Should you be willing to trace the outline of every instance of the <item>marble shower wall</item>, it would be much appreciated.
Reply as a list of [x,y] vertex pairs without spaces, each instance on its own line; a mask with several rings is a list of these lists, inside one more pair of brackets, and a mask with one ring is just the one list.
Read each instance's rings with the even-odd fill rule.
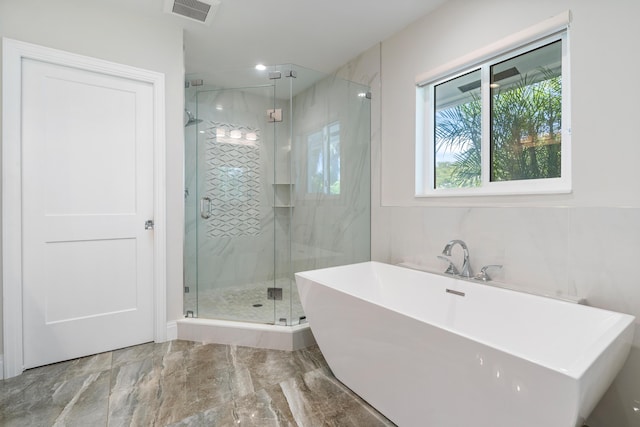
[[[294,130],[292,151],[295,179],[294,192],[294,214],[292,218],[292,259],[294,272],[364,261],[370,258],[370,100],[358,95],[368,92],[368,86],[351,82],[335,76],[327,76],[309,88],[297,94],[293,101]],[[309,193],[308,188],[308,168],[314,166],[308,163],[307,136],[336,121],[340,126],[340,194]]]

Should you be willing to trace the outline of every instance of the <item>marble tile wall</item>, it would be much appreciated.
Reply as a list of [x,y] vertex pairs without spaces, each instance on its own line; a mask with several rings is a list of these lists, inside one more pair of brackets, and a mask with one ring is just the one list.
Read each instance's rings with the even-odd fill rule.
[[[205,197],[209,197],[210,203],[207,207],[209,217],[206,221],[206,236],[212,239],[223,237],[256,236],[260,234],[260,143],[259,134],[257,130],[231,126],[213,122],[203,122],[203,127],[207,127],[205,134],[205,185],[201,193]],[[234,140],[228,137],[220,138],[215,135],[220,131],[227,133],[232,132],[239,132],[242,137],[246,138],[247,133],[253,134],[253,140],[242,139]]]
[[[470,248],[472,266],[476,271],[486,264],[502,264],[503,268],[492,273],[494,280],[544,294],[578,296],[586,299],[589,305],[630,314],[640,319],[640,280],[634,270],[640,256],[640,208],[585,207],[565,208],[539,208],[527,207],[471,208],[379,207],[379,215],[387,220],[375,224],[375,232],[387,236],[378,240],[378,260],[393,263],[409,261],[434,271],[444,271],[446,263],[437,259],[447,241],[456,238],[464,240]],[[589,420],[589,426],[640,426],[640,328],[636,327],[636,333],[631,353],[624,368]],[[460,266],[462,253],[452,253],[455,260]]]
[[361,426],[394,426],[333,377],[317,347],[290,352],[211,344],[202,344],[186,341],[173,341],[160,344],[147,344],[29,370],[20,376],[0,382],[0,425],[7,427],[92,426],[174,426],[237,425],[258,427],[340,425]]
[[[393,263],[409,261],[436,271],[444,270],[446,265],[437,259],[447,241],[454,238],[465,240],[470,247],[473,267],[477,269],[488,264],[503,264],[503,268],[492,275],[496,280],[543,293],[584,297],[593,306],[628,313],[640,320],[640,281],[634,269],[640,257],[640,210],[637,206],[636,179],[613,181],[626,183],[627,195],[614,203],[609,196],[619,194],[622,189],[593,171],[593,163],[579,158],[576,167],[583,169],[582,177],[598,178],[601,186],[610,185],[610,191],[589,192],[600,196],[581,203],[551,203],[538,206],[535,198],[521,198],[513,201],[494,203],[451,201],[449,207],[441,201],[422,200],[402,205],[381,197],[389,178],[401,172],[387,166],[382,158],[401,144],[398,138],[382,141],[382,128],[392,129],[400,124],[388,120],[383,123],[383,111],[396,109],[398,100],[382,91],[381,64],[393,62],[392,53],[383,49],[384,42],[364,53],[339,70],[338,74],[346,78],[367,83],[372,87],[372,260]],[[626,364],[588,420],[590,427],[634,427],[640,425],[640,321],[637,320],[634,342]],[[424,51],[425,39],[417,38],[414,28],[402,33],[402,45],[410,52]],[[415,55],[407,54],[395,67],[412,67]],[[512,2],[498,2],[487,9],[503,6],[515,7]],[[583,133],[588,129],[595,131],[592,121],[584,124]],[[574,3],[572,12],[587,5]],[[414,102],[413,95],[408,93],[407,104]],[[413,164],[406,163],[403,168],[413,170]],[[591,8],[606,8],[591,2]],[[461,254],[453,252],[459,263]],[[479,3],[477,7],[482,8],[489,5]],[[593,13],[593,19],[603,14]],[[587,142],[584,133],[580,141]],[[559,6],[549,3],[548,8]],[[629,140],[619,137],[616,141]]]
[[[294,199],[295,211],[292,220],[292,239],[297,250],[292,254],[294,272],[364,261],[370,259],[370,100],[357,95],[369,91],[368,86],[356,83],[334,76],[327,76],[305,91],[296,94],[293,105],[294,122],[293,137],[294,145],[292,155],[294,159],[295,193]],[[340,122],[340,194],[307,193],[307,136],[334,122]]]

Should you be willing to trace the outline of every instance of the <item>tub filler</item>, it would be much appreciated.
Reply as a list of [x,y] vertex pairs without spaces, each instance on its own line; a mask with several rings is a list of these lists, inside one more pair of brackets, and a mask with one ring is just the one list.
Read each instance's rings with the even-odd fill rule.
[[478,426],[485,427],[573,427],[581,425],[607,389],[625,362],[631,346],[634,323],[633,316],[500,288],[481,283],[374,262],[297,273],[296,278],[303,307],[315,338],[330,367],[338,379],[399,426],[444,427]]

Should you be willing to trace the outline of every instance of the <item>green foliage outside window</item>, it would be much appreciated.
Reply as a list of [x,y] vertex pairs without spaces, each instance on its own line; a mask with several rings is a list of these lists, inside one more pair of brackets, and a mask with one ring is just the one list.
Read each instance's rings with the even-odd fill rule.
[[[560,177],[561,169],[561,114],[562,110],[561,87],[561,77],[548,70],[542,70],[545,79],[531,83],[525,75],[516,83],[503,90],[492,88],[491,143],[491,181],[499,181],[550,178]],[[481,169],[481,100],[475,95],[472,100],[437,112],[436,143],[436,151],[451,152],[452,161],[436,164],[436,188],[474,187],[480,185]]]
[[561,93],[561,76],[554,76],[549,70],[543,70],[546,79],[532,84],[528,82],[526,76],[521,79],[518,85],[503,92],[497,91],[493,94],[491,175],[491,180],[496,181],[551,178],[561,177],[561,114],[562,110]]
[[[561,178],[562,162],[561,125],[562,121],[563,97],[562,77],[563,43],[560,39],[516,55],[499,58],[494,62],[485,63],[466,73],[433,85],[434,124],[435,188],[469,188],[483,186],[486,182],[515,181]],[[482,174],[483,156],[487,156],[483,163],[490,169]]]

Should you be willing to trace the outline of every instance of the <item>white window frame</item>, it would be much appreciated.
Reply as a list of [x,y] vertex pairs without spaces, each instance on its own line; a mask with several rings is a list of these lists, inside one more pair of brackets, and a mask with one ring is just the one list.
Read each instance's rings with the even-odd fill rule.
[[[416,103],[416,166],[415,197],[445,197],[569,193],[572,189],[571,184],[571,140],[569,46],[568,26],[570,14],[566,12],[459,60],[417,78]],[[561,176],[556,178],[498,181],[490,181],[490,125],[491,121],[489,75],[491,65],[539,48],[558,40],[562,40],[562,117],[561,140]],[[435,189],[435,151],[433,99],[435,86],[478,69],[481,69],[482,129],[481,167],[481,183],[479,187]]]

